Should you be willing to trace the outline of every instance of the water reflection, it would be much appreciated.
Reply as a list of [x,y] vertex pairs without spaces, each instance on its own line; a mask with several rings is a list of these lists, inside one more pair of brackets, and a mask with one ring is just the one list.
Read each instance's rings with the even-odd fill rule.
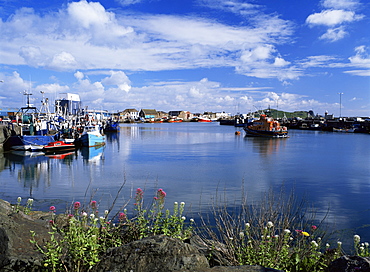
[[80,152],[82,156],[85,163],[90,163],[99,164],[104,161],[103,150],[104,152],[105,146],[98,146],[96,147],[82,147],[80,150]]

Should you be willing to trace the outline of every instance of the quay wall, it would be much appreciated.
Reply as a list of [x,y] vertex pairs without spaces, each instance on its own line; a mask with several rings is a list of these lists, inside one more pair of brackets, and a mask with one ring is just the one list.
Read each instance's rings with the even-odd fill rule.
[[17,126],[17,125],[9,127],[9,125],[4,125],[0,124],[0,146],[1,148],[3,144],[6,139],[11,135],[15,135],[20,134],[20,127]]

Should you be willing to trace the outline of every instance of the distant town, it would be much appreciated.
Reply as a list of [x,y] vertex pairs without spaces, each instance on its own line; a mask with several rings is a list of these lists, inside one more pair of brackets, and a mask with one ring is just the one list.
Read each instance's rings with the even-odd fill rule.
[[[351,117],[335,116],[326,112],[322,115],[315,113],[311,110],[307,111],[303,111],[287,112],[270,108],[253,112],[232,114],[225,112],[212,112],[194,113],[184,110],[174,110],[167,112],[154,109],[144,109],[127,108],[122,111],[112,112],[105,110],[101,110],[91,109],[87,106],[83,107],[79,95],[70,93],[65,93],[62,98],[56,100],[54,105],[49,105],[47,98],[43,99],[39,112],[44,114],[53,114],[61,116],[69,116],[74,115],[83,116],[87,119],[97,121],[114,120],[123,123],[148,122],[146,123],[169,122],[218,122],[222,125],[244,126],[254,118],[258,118],[261,114],[265,114],[277,120],[282,124],[289,128],[313,130],[327,130],[329,131],[338,130],[370,133],[370,117]],[[0,121],[16,120],[19,109],[4,108],[0,108]],[[22,107],[22,109],[29,107],[36,108],[29,103],[29,93],[24,93],[28,98],[27,107]],[[54,108],[51,113],[50,107]]]

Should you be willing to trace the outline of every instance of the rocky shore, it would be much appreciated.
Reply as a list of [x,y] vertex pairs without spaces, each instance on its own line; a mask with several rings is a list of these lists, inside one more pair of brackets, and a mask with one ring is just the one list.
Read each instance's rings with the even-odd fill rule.
[[[116,248],[109,248],[98,264],[93,267],[92,271],[110,271],[114,272],[123,271],[134,271],[139,272],[153,271],[168,272],[172,271],[215,272],[243,271],[248,272],[276,272],[281,271],[259,266],[235,266],[227,265],[227,260],[218,264],[208,258],[211,248],[197,235],[185,242],[162,235],[145,238]],[[33,211],[26,215],[22,211],[15,212],[14,208],[7,202],[0,199],[0,271],[25,271],[30,272],[43,271],[42,261],[44,256],[36,250],[34,245],[30,243],[31,237],[31,231],[35,231],[38,244],[42,246],[50,237],[49,221],[51,217],[50,213]],[[356,256],[344,256],[332,263],[327,271],[331,272],[352,271],[370,271],[370,259]],[[218,252],[218,260],[222,260],[222,248]]]

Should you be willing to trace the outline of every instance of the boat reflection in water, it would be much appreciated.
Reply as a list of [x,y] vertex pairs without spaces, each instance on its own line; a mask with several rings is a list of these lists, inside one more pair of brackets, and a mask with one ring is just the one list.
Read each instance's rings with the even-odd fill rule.
[[100,163],[100,161],[104,160],[103,152],[105,148],[105,146],[97,146],[93,147],[82,147],[80,150],[81,154],[83,158],[84,162],[87,162],[92,163],[90,162],[96,163]]

